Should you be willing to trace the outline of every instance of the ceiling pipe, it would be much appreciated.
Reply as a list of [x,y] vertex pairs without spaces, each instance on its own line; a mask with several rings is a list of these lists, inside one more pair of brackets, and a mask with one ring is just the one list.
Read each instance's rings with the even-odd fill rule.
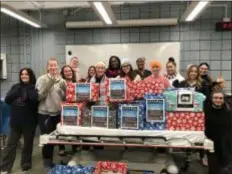
[[81,22],[73,21],[66,21],[65,25],[67,29],[68,28],[96,28],[113,27],[131,27],[148,26],[173,26],[178,24],[178,19],[176,18],[169,18],[165,19],[148,19],[130,20],[117,20],[117,25],[113,26],[105,26],[105,24],[101,21],[85,21]]

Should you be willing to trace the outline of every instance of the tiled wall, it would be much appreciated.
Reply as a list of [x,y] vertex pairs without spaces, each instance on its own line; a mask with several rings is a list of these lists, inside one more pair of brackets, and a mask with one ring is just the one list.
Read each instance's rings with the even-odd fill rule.
[[[200,18],[193,23],[188,24],[184,23],[171,27],[151,27],[129,28],[84,29],[74,30],[66,30],[64,27],[65,17],[62,10],[50,11],[44,11],[43,16],[45,23],[49,24],[49,28],[41,30],[31,28],[9,17],[1,15],[1,52],[7,53],[8,67],[8,79],[5,81],[1,81],[1,91],[3,96],[12,84],[16,82],[18,78],[18,72],[21,67],[28,66],[33,68],[38,76],[45,72],[45,67],[47,59],[52,56],[56,56],[62,65],[65,64],[65,45],[72,44],[90,44],[113,43],[139,43],[162,42],[181,42],[181,72],[184,76],[186,66],[191,63],[199,64],[198,63],[206,60],[211,66],[211,73],[213,77],[217,77],[220,73],[226,80],[226,92],[231,92],[231,41],[232,39],[231,32],[214,32],[215,23],[221,20],[224,16],[224,9],[220,7],[209,7]],[[169,4],[161,4],[155,3],[151,5],[146,4],[140,5],[129,5],[113,7],[117,19],[159,18],[180,17],[183,13],[188,3],[172,2]],[[95,20],[97,18],[91,9],[82,9],[70,18],[78,20]],[[231,1],[229,4],[229,16],[231,16]]]

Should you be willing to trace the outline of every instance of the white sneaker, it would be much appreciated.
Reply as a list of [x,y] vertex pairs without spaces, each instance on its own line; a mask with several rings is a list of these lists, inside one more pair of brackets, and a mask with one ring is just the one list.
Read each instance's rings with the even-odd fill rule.
[[1,171],[1,173],[0,174],[9,174],[9,173],[5,171]]

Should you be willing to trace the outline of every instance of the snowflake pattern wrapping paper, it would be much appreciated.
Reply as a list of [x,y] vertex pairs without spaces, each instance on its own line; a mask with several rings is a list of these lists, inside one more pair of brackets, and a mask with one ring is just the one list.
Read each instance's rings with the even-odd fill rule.
[[116,172],[122,174],[126,174],[127,172],[127,167],[126,163],[112,162],[105,162],[99,161],[96,166],[95,169],[94,174],[100,174],[104,171],[111,172]]
[[[124,107],[138,107],[138,128],[139,130],[143,130],[143,115],[145,114],[144,111],[145,113],[144,105],[142,105],[138,103],[134,104],[119,104],[118,107],[117,122],[117,127],[120,128],[121,128],[122,124],[121,120],[123,119],[121,119],[122,107],[126,106]],[[133,129],[131,128],[130,128],[128,129]],[[126,129],[125,127],[124,129]],[[135,127],[134,129],[136,129]]]
[[[66,102],[72,103],[79,102],[76,100],[76,96],[75,91],[76,93],[75,87],[76,87],[75,83],[67,83],[66,98]],[[99,97],[99,85],[94,83],[90,83],[91,91],[91,101],[98,101]]]
[[173,131],[204,131],[204,113],[202,112],[197,112],[199,113],[193,112],[167,112],[167,126],[168,130]]
[[[146,113],[144,116],[144,130],[165,130],[166,128],[166,117],[165,120],[162,122],[150,122],[146,120]],[[144,98],[147,99],[165,99],[163,95],[161,94],[154,94],[149,93],[145,94]],[[146,100],[144,100],[145,109],[147,109],[146,106]],[[165,113],[165,110],[164,111]],[[165,114],[166,116],[166,113]]]
[[61,165],[57,165],[52,169],[50,170],[48,174],[92,174],[94,171],[94,167],[90,167],[76,166],[71,166]]

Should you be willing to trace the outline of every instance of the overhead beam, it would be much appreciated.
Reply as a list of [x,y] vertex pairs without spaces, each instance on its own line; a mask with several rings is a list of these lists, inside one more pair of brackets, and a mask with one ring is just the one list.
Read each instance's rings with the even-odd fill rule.
[[93,2],[89,2],[89,3],[93,9],[94,11],[97,15],[102,20],[105,25],[107,25],[116,26],[117,24],[117,20],[112,9],[110,4],[108,3],[110,2],[104,1],[97,1],[99,2],[94,1]]

